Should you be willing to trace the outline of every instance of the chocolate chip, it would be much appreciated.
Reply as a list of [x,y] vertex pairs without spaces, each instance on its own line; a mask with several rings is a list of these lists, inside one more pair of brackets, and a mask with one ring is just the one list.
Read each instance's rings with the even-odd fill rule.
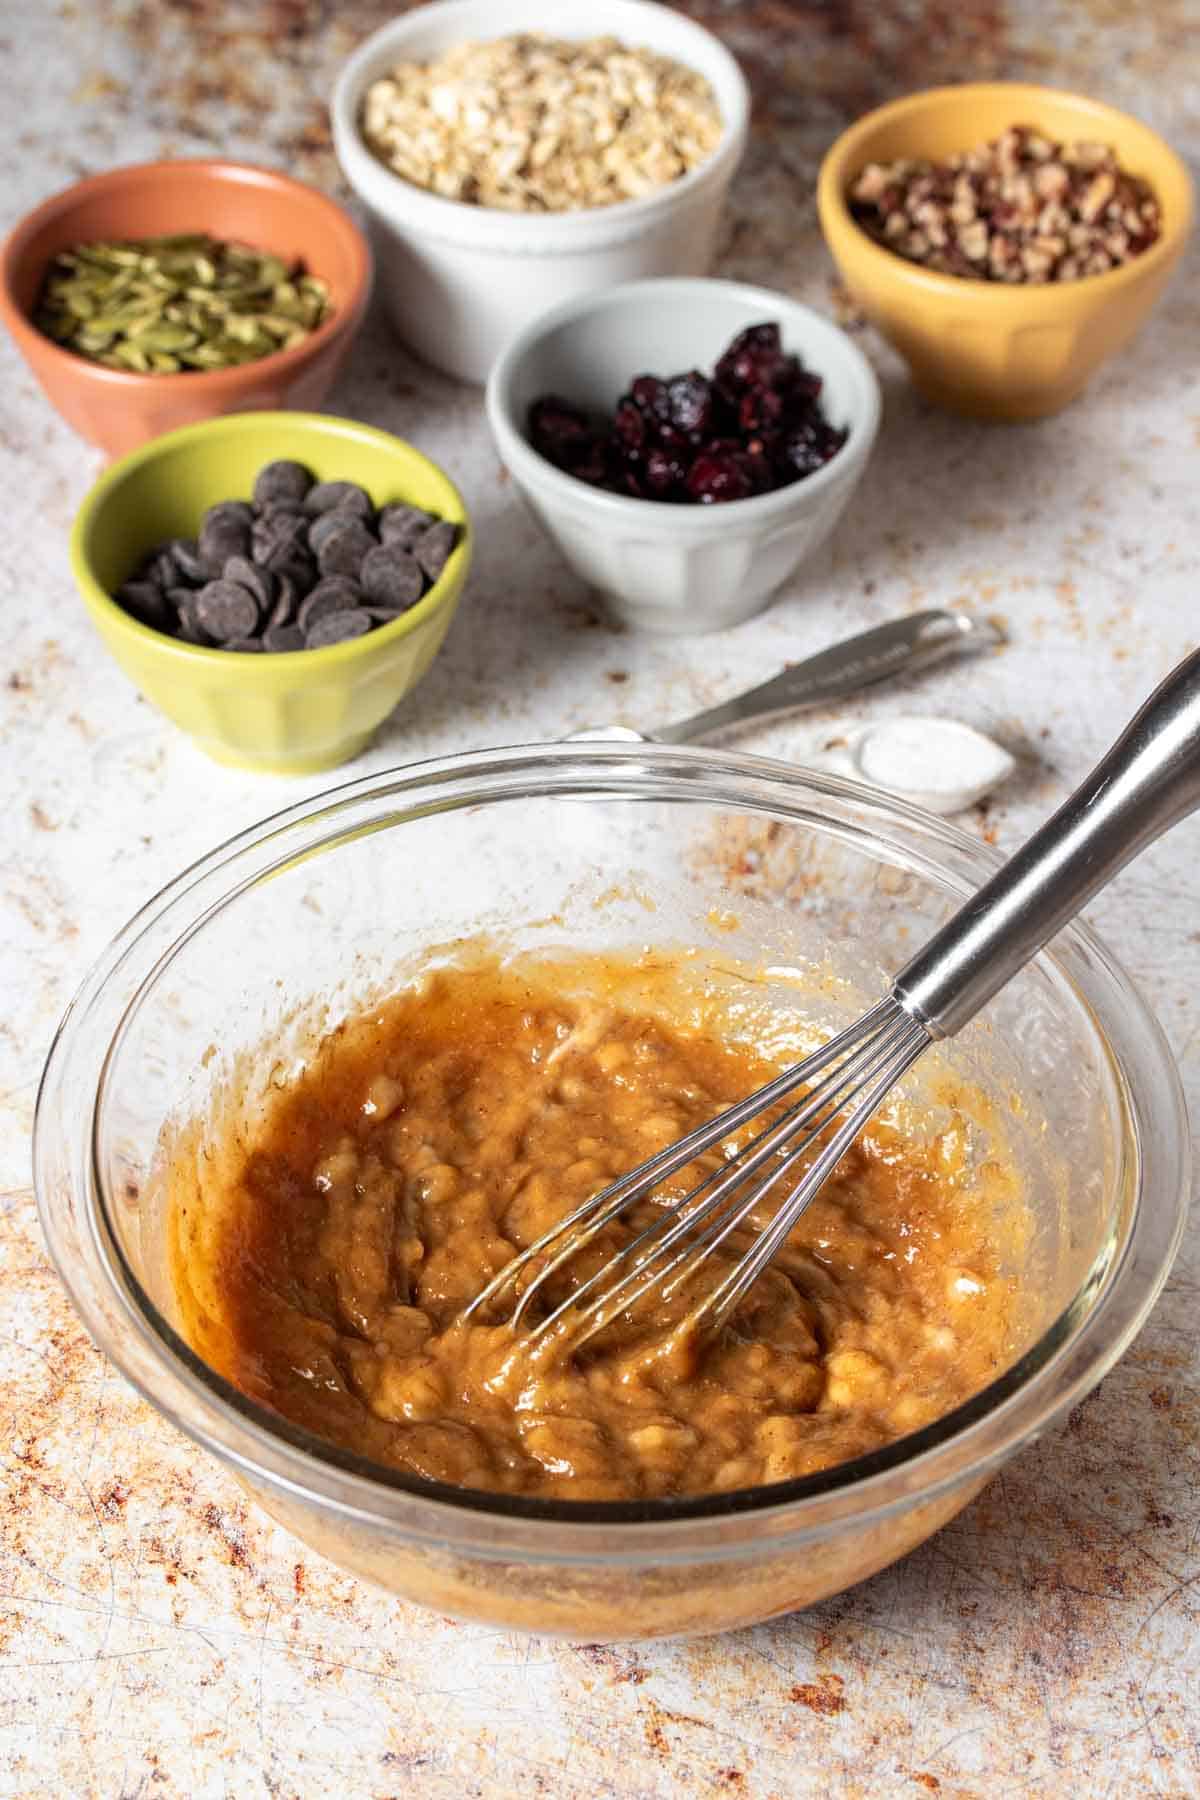
[[417,561],[398,545],[381,545],[368,553],[361,564],[360,580],[366,596],[377,605],[398,611],[414,605],[425,591],[425,578]]
[[302,522],[306,530],[310,516],[302,505],[293,501],[269,502],[260,509],[257,522],[279,533],[286,529],[296,533],[296,521]]
[[202,557],[195,540],[176,539],[168,546],[177,568],[184,579],[195,585],[200,585],[213,576],[215,572]]
[[278,508],[264,514],[255,522],[251,537],[253,557],[259,562],[266,563],[281,550],[295,546],[305,547],[307,543],[308,516],[297,510]]
[[268,629],[280,627],[290,623],[294,617],[299,603],[300,593],[296,583],[286,571],[275,576],[278,591],[276,599],[268,620]]
[[322,575],[340,574],[357,575],[365,557],[377,545],[377,540],[360,519],[353,516],[346,516],[336,531],[332,531],[322,540],[318,556],[318,562]]
[[355,610],[361,606],[363,598],[362,592],[357,583],[345,576],[335,575],[319,581],[300,605],[297,623],[306,634],[322,618],[338,611]]
[[413,554],[431,582],[435,582],[441,574],[454,547],[457,533],[456,526],[446,521],[439,521],[430,527],[416,543]]
[[241,521],[248,525],[253,523],[255,515],[253,505],[249,501],[237,499],[215,502],[206,512],[205,519],[228,519]]
[[307,493],[305,504],[310,513],[321,514],[334,510],[368,518],[374,515],[374,507],[370,497],[360,485],[348,481],[337,480],[319,482]]
[[403,548],[411,548],[430,526],[437,522],[434,516],[413,506],[398,503],[385,506],[380,512],[378,526],[381,541],[385,544],[396,544]]
[[225,564],[222,573],[222,579],[235,582],[244,587],[255,597],[262,609],[269,609],[274,602],[278,579],[268,568],[242,557],[231,557]]
[[309,650],[325,647],[362,636],[372,629],[372,620],[364,609],[347,609],[332,612],[320,618],[306,634],[306,646]]
[[163,590],[179,585],[181,580],[181,572],[169,547],[168,545],[148,557],[143,565],[142,578],[151,581]]
[[393,502],[377,516],[384,543],[375,532],[376,514],[367,491],[352,481],[315,482],[302,464],[280,458],[259,471],[254,484],[254,501],[225,500],[206,509],[197,538],[176,538],[152,548],[113,597],[132,617],[182,643],[243,653],[291,653],[350,641],[404,616],[441,571],[458,535],[457,528],[414,506]]
[[281,579],[286,577],[301,596],[310,589],[317,578],[316,564],[301,544],[281,543],[270,552],[263,564],[272,574]]
[[305,634],[297,624],[278,624],[269,626],[263,635],[262,644],[265,651],[277,653],[287,653],[303,650],[306,646]]
[[334,510],[314,517],[308,528],[308,544],[313,553],[318,553],[330,534],[338,531],[345,522],[345,516]]
[[180,608],[178,623],[176,629],[176,636],[184,642],[203,647],[211,647],[214,641],[201,624],[197,612],[198,593],[192,592],[189,596],[186,604]]
[[262,507],[274,501],[303,501],[313,484],[313,476],[307,468],[295,461],[280,459],[267,464],[259,472],[254,482],[253,498]]
[[169,631],[173,624],[172,610],[164,593],[156,582],[134,578],[119,587],[114,597],[120,606],[139,622],[153,629]]
[[220,569],[231,556],[249,554],[251,538],[250,518],[227,506],[210,508],[204,519],[198,541],[199,556],[208,569]]
[[238,583],[215,579],[199,590],[195,598],[195,616],[201,628],[214,639],[222,643],[249,636],[256,631],[259,621],[259,608],[254,596]]

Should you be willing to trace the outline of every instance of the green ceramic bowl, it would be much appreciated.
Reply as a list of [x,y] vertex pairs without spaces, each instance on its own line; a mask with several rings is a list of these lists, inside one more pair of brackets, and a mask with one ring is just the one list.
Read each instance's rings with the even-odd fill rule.
[[[71,568],[93,621],[120,666],[146,697],[218,761],[257,770],[299,775],[328,769],[359,754],[381,722],[427,671],[445,636],[467,576],[473,540],[464,501],[444,471],[410,445],[382,431],[345,419],[287,411],[227,415],[172,432],[115,462],[99,479],[79,509],[71,539]],[[415,504],[460,526],[459,541],[438,581],[408,614],[355,640],[320,650],[254,655],[189,646],[139,624],[110,597],[148,551],[173,536],[194,537],[205,509],[221,499],[248,498],[258,469],[276,457],[302,461],[320,479],[349,479],[366,488],[377,505],[400,501]]]

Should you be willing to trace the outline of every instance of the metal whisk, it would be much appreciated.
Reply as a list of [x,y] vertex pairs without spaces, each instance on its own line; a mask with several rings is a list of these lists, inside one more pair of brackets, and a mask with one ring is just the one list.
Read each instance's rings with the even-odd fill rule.
[[[688,1314],[688,1326],[717,1327],[730,1314],[772,1259],[836,1165],[895,1085],[932,1041],[956,1034],[1128,861],[1200,803],[1200,651],[1183,661],[1147,700],[1112,749],[1050,820],[947,922],[897,976],[889,993],[852,1026],[768,1084],[589,1198],[507,1264],[465,1310],[468,1318],[507,1289],[518,1291],[511,1322],[522,1325],[544,1284],[612,1223],[664,1181],[760,1115],[804,1091],[678,1201],[666,1207],[544,1317],[531,1324],[527,1336],[539,1340],[561,1325],[577,1346],[651,1290],[667,1295],[689,1279],[774,1192],[778,1209],[739,1258]],[[521,1276],[541,1261],[533,1279],[520,1289]],[[797,1178],[795,1169],[821,1144]]]

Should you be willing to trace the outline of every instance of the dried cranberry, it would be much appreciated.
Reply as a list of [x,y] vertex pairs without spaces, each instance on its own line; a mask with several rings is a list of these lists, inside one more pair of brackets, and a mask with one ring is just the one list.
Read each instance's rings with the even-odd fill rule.
[[784,360],[781,352],[779,328],[773,323],[748,328],[736,336],[718,361],[714,374],[721,385],[736,394],[748,386],[771,385],[773,377]]
[[764,351],[759,353],[746,353],[739,361],[738,368],[744,367],[744,386],[753,389],[768,389],[783,392],[794,386],[800,368],[795,358],[775,351]]
[[722,360],[735,357],[746,351],[779,350],[781,346],[781,334],[779,324],[773,321],[747,327],[733,338],[724,353]]
[[577,478],[592,485],[604,488],[611,486],[614,462],[608,447],[599,437],[592,442],[586,455],[570,465],[568,472]]
[[687,477],[687,490],[693,498],[703,504],[713,504],[745,498],[752,490],[749,478],[733,455],[702,452],[694,461]]
[[755,434],[778,425],[784,417],[786,400],[782,394],[769,388],[757,387],[751,389],[742,396],[738,412],[738,423],[742,430],[750,434]]
[[712,414],[712,395],[711,384],[699,371],[693,370],[673,378],[667,385],[670,424],[681,432],[699,435],[706,433],[710,429]]
[[781,488],[812,473],[841,447],[847,434],[831,427],[820,406],[821,378],[805,369],[798,357],[782,349],[778,323],[766,322],[741,331],[719,359],[712,379],[695,369],[665,379],[645,373],[634,378],[607,426],[596,427],[582,410],[552,395],[534,403],[529,412],[529,434],[534,447],[559,467],[589,483],[617,493],[672,502],[715,504]]
[[688,466],[678,454],[662,448],[653,448],[647,455],[644,470],[644,483],[647,493],[657,499],[673,498],[684,489],[688,473]]
[[742,440],[736,437],[713,437],[706,441],[701,447],[704,453],[716,456],[736,456],[741,453],[744,447]]
[[630,397],[626,397],[619,402],[614,417],[613,428],[622,445],[630,450],[640,448],[647,440],[648,422],[645,414]]
[[843,435],[833,431],[822,421],[811,420],[790,433],[784,442],[777,464],[785,473],[786,481],[792,481],[814,473],[838,450],[844,440]]
[[759,433],[747,439],[745,446],[745,454],[758,458],[764,458],[769,464],[775,461],[785,434],[778,431],[769,431]]
[[757,442],[739,457],[739,464],[749,482],[752,493],[757,494],[771,491],[775,485],[775,471],[772,459]]
[[789,398],[798,393],[805,378],[806,373],[798,357],[789,353],[781,353],[770,365],[771,380],[770,385],[776,390],[787,394]]
[[657,377],[644,375],[634,380],[631,386],[629,397],[640,410],[650,418],[664,423],[669,418],[669,402],[666,383]]
[[551,461],[562,463],[569,459],[573,448],[582,448],[592,434],[587,415],[569,402],[552,395],[535,401],[529,409],[528,422],[529,434],[536,448]]

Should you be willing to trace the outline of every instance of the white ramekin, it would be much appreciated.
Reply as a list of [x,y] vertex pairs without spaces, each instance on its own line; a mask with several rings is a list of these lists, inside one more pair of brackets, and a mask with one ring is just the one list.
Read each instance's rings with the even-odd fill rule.
[[[499,453],[528,504],[578,574],[602,594],[609,612],[624,625],[662,632],[703,632],[725,628],[761,612],[792,571],[833,529],[866,466],[881,414],[878,382],[868,362],[847,334],[817,312],[779,292],[726,281],[682,278],[631,283],[562,303],[535,321],[502,351],[487,386],[487,411]],[[665,504],[601,491],[559,470],[534,450],[525,435],[529,404],[550,393],[592,410],[609,412],[639,373],[666,376],[695,367],[707,373],[735,334],[750,324],[778,320],[785,346],[823,379],[822,403],[832,425],[849,428],[847,441],[834,457],[817,472],[777,492],[717,505]]]
[[[345,64],[331,101],[334,144],[343,172],[366,209],[376,257],[377,283],[400,336],[422,359],[461,379],[482,383],[503,344],[541,310],[571,296],[644,276],[704,273],[712,259],[722,202],[745,149],[749,104],[747,85],[734,58],[713,35],[679,13],[649,0],[592,0],[548,10],[543,0],[438,0],[415,8],[374,33]],[[425,192],[389,170],[367,148],[359,127],[367,88],[403,59],[427,59],[466,39],[489,39],[524,30],[541,30],[572,39],[607,35],[676,59],[705,75],[716,93],[726,126],[721,141],[707,161],[668,187],[639,199],[581,212],[525,215],[464,204]]]

